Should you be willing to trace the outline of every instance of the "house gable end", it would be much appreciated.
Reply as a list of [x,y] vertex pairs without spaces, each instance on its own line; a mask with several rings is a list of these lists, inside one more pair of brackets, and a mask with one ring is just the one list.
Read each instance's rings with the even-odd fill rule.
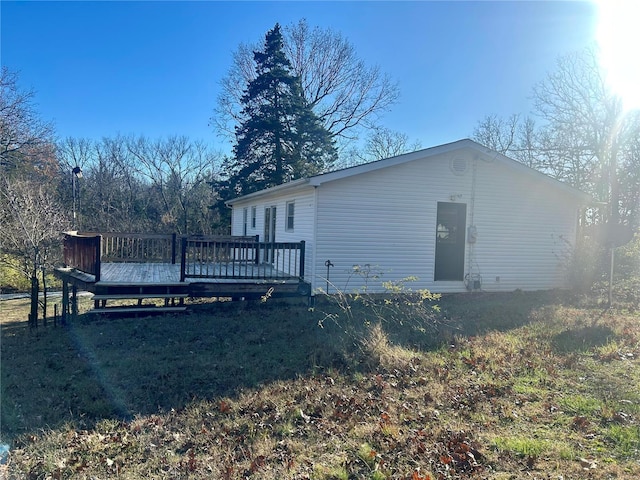
[[[530,176],[541,182],[546,182],[570,195],[578,197],[583,205],[592,202],[592,198],[587,194],[567,184],[529,167],[500,153],[469,139],[464,139],[458,141],[409,153],[398,156],[319,175],[309,178],[309,185],[319,186],[325,183],[407,163],[439,156],[449,159],[453,173],[463,164],[457,164],[456,160],[469,157],[475,160],[491,163],[499,163],[508,168],[513,169],[520,174]],[[465,155],[468,151],[469,155]]]
[[578,198],[583,205],[594,201],[588,194],[575,188],[480,144],[470,139],[463,139],[457,141],[364,164],[293,181],[230,200],[225,203],[229,206],[251,199],[273,194],[289,193],[306,186],[318,187],[326,183],[359,175],[415,161],[436,157],[448,158],[452,163],[452,169],[456,170],[462,166],[454,164],[458,156],[470,157],[464,153],[469,153],[472,159],[489,163],[499,163],[507,168],[513,169],[520,174],[530,176],[538,181],[547,183],[553,187],[561,189],[567,194]]

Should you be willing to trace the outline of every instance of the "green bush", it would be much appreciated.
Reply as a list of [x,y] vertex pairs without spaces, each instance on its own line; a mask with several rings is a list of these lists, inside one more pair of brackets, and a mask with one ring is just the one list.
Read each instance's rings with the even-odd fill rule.
[[4,264],[0,264],[0,289],[3,293],[10,292],[24,292],[29,290],[30,286],[30,280],[21,275],[14,269]]
[[[31,287],[30,279],[20,273],[17,268],[13,267],[12,265],[17,264],[16,260],[9,258],[6,254],[0,257],[0,292],[4,293],[23,292],[29,292]],[[53,276],[52,272],[48,271],[46,279],[46,284],[48,289],[57,289],[61,287],[61,282]],[[40,277],[40,286],[43,284],[41,276]]]

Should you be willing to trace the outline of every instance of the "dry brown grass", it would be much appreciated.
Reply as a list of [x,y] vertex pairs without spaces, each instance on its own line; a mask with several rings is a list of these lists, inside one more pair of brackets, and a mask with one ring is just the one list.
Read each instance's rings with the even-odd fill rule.
[[[107,402],[91,419],[73,416],[49,428],[15,428],[10,462],[11,478],[134,478],[386,479],[586,479],[640,479],[640,316],[632,311],[608,311],[561,302],[554,296],[517,294],[451,297],[442,300],[442,314],[468,324],[437,347],[415,333],[403,337],[380,322],[354,339],[336,326],[317,327],[323,305],[310,313],[300,306],[280,305],[246,308],[231,304],[215,313],[187,317],[79,322],[70,329],[42,329],[36,341],[18,324],[3,324],[3,419],[5,402],[15,400],[16,392],[7,388],[5,359],[26,355],[26,364],[41,361],[53,347],[46,339],[53,336],[59,350],[72,331],[91,355],[77,363],[69,356],[77,381],[85,380],[87,387],[98,374],[122,395],[119,401],[129,409],[130,417],[118,417],[116,405]],[[153,413],[144,397],[136,382],[169,395],[173,401]],[[149,370],[133,366],[156,359],[154,383],[149,383]],[[205,388],[220,375],[233,384],[216,389]],[[44,415],[43,390],[31,391],[40,401],[30,406]],[[185,401],[180,391],[196,392],[193,384],[199,385],[198,395]],[[115,361],[126,352],[136,354],[129,363]],[[64,389],[49,394],[64,395]]]

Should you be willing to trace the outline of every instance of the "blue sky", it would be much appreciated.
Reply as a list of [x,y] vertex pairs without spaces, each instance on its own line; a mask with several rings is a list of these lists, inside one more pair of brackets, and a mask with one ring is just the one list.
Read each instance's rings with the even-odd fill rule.
[[103,138],[120,134],[143,134],[152,138],[177,134],[199,139],[228,150],[208,124],[218,95],[219,82],[231,66],[233,50],[241,43],[262,42],[265,33],[278,22],[284,25],[306,18],[311,26],[330,27],[347,37],[366,64],[377,65],[399,83],[401,100],[381,121],[388,128],[405,133],[427,147],[471,136],[476,123],[487,115],[529,114],[531,88],[553,70],[558,57],[590,45],[595,39],[597,6],[589,2],[564,1],[460,2],[211,2],[13,2],[1,1],[1,64],[20,74],[20,86],[33,89],[40,116],[55,123],[59,137]]

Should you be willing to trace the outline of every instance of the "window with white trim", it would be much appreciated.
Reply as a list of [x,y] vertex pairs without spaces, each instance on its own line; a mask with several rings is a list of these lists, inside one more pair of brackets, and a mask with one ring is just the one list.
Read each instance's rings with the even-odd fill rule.
[[295,205],[294,201],[291,201],[286,203],[286,231],[293,231],[294,229],[294,223]]
[[252,206],[251,209],[251,229],[256,229],[257,208],[256,206]]

